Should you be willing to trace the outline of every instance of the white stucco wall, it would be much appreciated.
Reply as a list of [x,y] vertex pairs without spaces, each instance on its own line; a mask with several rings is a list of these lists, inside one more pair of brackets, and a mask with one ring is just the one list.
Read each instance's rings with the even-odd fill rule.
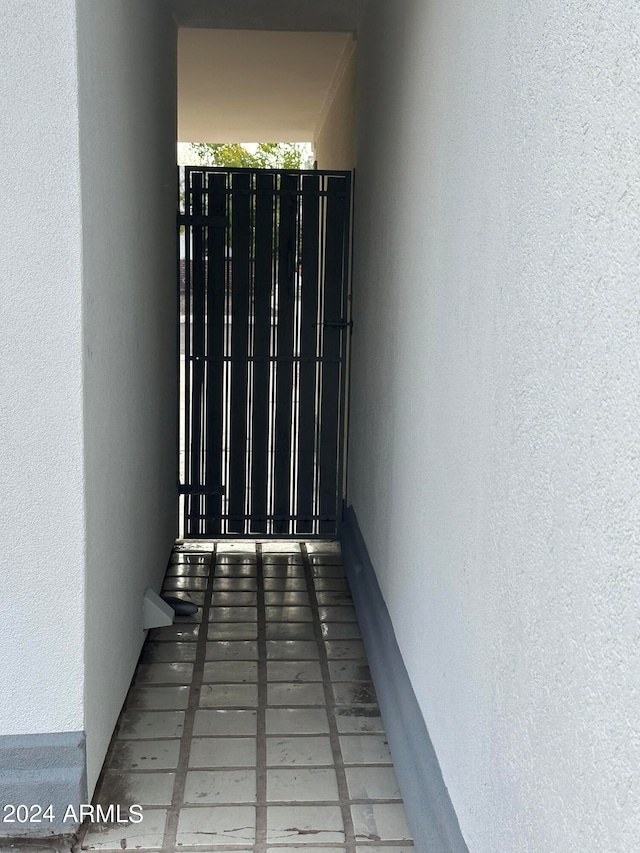
[[0,703],[0,735],[80,731],[83,727],[83,665],[84,525],[83,510],[80,202],[74,0],[5,0],[0,6],[0,153],[2,161],[2,203],[0,207],[0,401],[0,539],[2,546],[0,577],[0,630],[2,654],[2,699]]
[[78,28],[83,241],[85,421],[87,543],[86,722],[89,790],[93,788],[144,639],[141,622],[143,593],[147,585],[159,590],[176,530],[176,312],[175,25],[154,0],[81,0],[78,4]]
[[360,87],[353,351],[350,494],[465,837],[472,853],[573,853],[578,850],[626,853],[637,848],[640,831],[639,651],[640,599],[640,454],[639,265],[640,11],[632,0],[530,3],[519,0],[475,3],[373,0],[358,45]]
[[355,162],[354,115],[356,48],[351,38],[347,44],[341,61],[337,68],[315,131],[314,147],[319,169],[328,169],[349,170],[354,168]]

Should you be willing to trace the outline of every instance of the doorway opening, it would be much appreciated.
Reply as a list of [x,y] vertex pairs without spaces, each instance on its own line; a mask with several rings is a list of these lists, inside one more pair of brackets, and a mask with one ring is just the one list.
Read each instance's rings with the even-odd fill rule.
[[194,29],[183,27],[178,38],[178,139],[198,149],[241,149],[236,140],[246,139],[268,150],[276,139],[285,147],[306,139],[317,160],[313,170],[291,162],[201,159],[183,169],[180,224],[183,234],[179,427],[179,535],[184,538],[336,538],[345,496],[345,459],[350,311],[349,297],[350,229],[353,153],[354,40],[350,32]]

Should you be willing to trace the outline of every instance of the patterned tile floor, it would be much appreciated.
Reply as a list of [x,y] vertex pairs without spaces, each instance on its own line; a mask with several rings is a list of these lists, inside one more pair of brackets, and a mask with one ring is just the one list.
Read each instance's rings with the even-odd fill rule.
[[164,592],[192,600],[202,606],[195,617],[178,619],[172,627],[151,630],[114,736],[95,801],[103,806],[140,804],[145,818],[140,824],[91,824],[80,842],[86,850],[161,849],[169,853],[181,849],[267,853],[348,851],[352,853],[413,853],[413,846],[337,544],[325,542],[299,543],[187,542],[176,547],[165,579]]

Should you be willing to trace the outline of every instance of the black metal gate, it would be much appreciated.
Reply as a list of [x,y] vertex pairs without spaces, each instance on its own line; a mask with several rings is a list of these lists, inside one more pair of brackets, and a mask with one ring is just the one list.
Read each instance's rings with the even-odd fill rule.
[[342,510],[345,433],[345,370],[348,330],[348,270],[351,175],[344,172],[259,170],[186,167],[184,173],[184,208],[178,219],[184,229],[181,283],[181,445],[179,473],[182,531],[184,537],[253,536],[335,537]]

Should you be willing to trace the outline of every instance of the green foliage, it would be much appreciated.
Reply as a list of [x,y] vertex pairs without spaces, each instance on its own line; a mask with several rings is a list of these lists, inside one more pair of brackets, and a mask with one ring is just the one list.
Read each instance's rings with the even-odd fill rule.
[[[192,155],[187,162],[193,163],[197,160],[201,166],[208,167],[266,169],[313,169],[313,163],[307,144],[301,143],[257,143],[255,151],[250,151],[239,143],[190,143],[189,150]],[[185,198],[184,171],[180,169],[180,209],[184,210]],[[230,245],[230,233],[226,237]],[[179,230],[184,234],[184,225]]]
[[203,166],[211,166],[245,168],[299,169],[309,169],[313,166],[305,145],[298,143],[258,143],[255,153],[250,151],[239,143],[193,143],[191,149]]

